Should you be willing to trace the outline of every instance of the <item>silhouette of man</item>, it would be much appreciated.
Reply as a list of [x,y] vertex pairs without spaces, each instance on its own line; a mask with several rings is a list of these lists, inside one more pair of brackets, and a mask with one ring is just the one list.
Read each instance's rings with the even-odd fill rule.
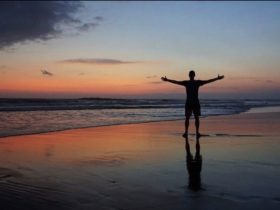
[[173,80],[166,78],[166,76],[161,78],[164,82],[165,81],[175,84],[184,86],[186,89],[187,97],[185,105],[185,118],[186,116],[185,123],[185,132],[182,137],[187,137],[188,135],[189,120],[192,113],[194,114],[195,119],[196,135],[200,137],[199,128],[200,123],[199,120],[199,116],[201,115],[200,104],[198,97],[198,95],[199,87],[208,83],[210,83],[224,78],[225,77],[219,75],[215,78],[207,80],[195,80],[195,73],[192,69],[189,73],[189,76],[190,80],[179,81]]

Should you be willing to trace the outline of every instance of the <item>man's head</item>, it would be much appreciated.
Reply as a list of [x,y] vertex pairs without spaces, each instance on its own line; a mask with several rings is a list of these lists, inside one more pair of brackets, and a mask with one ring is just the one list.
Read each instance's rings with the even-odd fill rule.
[[191,70],[189,72],[189,76],[190,80],[194,80],[195,75],[195,71]]

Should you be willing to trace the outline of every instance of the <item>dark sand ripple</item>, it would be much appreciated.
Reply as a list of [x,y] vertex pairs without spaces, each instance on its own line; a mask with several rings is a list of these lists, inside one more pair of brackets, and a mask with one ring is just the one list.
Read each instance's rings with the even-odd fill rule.
[[[32,182],[21,173],[15,170],[7,168],[0,168],[0,199],[1,209],[8,210],[14,210],[21,209],[19,210],[48,209],[73,209],[74,205],[65,198],[67,198],[62,191],[57,188],[53,187],[48,187],[49,183],[44,183],[46,184]],[[60,197],[63,199],[58,199]]]

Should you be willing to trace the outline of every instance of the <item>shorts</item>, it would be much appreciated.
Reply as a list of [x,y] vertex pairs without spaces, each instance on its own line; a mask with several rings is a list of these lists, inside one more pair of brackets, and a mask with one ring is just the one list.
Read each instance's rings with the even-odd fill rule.
[[199,116],[201,115],[201,111],[200,104],[186,104],[185,107],[185,116],[191,116],[193,112],[194,116]]

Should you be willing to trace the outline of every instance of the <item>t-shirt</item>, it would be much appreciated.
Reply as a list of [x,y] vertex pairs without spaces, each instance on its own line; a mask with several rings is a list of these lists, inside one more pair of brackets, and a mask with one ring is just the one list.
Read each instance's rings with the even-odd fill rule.
[[204,83],[203,81],[199,80],[186,80],[188,81],[184,81],[184,85],[186,89],[187,97],[186,104],[191,104],[195,105],[193,104],[199,105],[198,93],[199,87],[203,85]]

